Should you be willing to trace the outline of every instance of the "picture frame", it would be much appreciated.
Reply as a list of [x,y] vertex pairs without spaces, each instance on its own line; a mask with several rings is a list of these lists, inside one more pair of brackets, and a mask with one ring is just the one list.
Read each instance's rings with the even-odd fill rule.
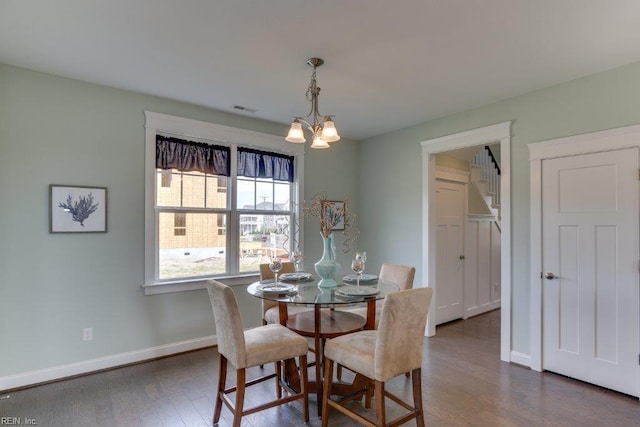
[[345,201],[337,201],[325,200],[323,203],[323,208],[327,212],[326,215],[330,215],[330,211],[341,213],[339,219],[335,223],[335,225],[330,229],[333,231],[345,231],[344,211],[345,212]]
[[49,217],[50,233],[107,233],[107,188],[86,186],[50,184],[49,189]]

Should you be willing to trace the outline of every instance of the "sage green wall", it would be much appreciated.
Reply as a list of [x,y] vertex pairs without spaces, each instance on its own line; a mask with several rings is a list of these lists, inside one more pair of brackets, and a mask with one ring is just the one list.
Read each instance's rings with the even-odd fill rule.
[[579,79],[479,108],[446,117],[363,141],[360,147],[361,163],[367,167],[360,169],[360,210],[366,212],[362,217],[362,246],[368,248],[373,262],[392,261],[418,266],[415,283],[425,282],[427,275],[422,269],[422,178],[420,141],[506,121],[512,120],[512,144],[511,159],[501,159],[511,162],[512,210],[512,350],[528,354],[530,350],[529,221],[529,169],[527,143],[640,123],[640,62],[630,65]]
[[[142,290],[144,267],[144,110],[152,111],[278,135],[285,135],[285,126],[164,99],[30,71],[0,64],[0,312],[3,316],[0,325],[0,377],[211,335],[215,330],[206,291],[201,290],[144,297]],[[51,183],[104,186],[108,188],[108,234],[48,234],[48,187]],[[344,140],[323,151],[310,150],[306,153],[305,194],[310,195],[323,190],[333,199],[349,194],[357,200],[357,170],[351,166],[356,164],[357,143]],[[242,286],[236,289],[247,327],[259,324],[259,302],[246,294]],[[317,224],[310,224],[305,249],[308,264],[320,258],[322,249]],[[81,342],[82,330],[91,326],[95,332],[93,341]]]

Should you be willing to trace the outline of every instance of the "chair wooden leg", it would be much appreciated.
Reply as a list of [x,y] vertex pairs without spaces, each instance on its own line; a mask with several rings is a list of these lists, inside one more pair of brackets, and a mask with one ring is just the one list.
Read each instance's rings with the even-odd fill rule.
[[326,358],[324,360],[325,365],[324,380],[324,384],[322,402],[322,427],[328,427],[329,410],[329,406],[328,401],[331,395],[332,379],[334,361]]
[[365,406],[366,410],[371,408],[371,404],[372,398],[374,394],[374,384],[372,381],[368,381],[365,397]]
[[421,373],[421,367],[412,371],[412,382],[413,394],[414,406],[417,412],[416,423],[418,427],[423,427],[425,426],[423,405],[422,400]]
[[[267,325],[266,319],[265,321],[263,318],[262,323],[263,326]],[[262,365],[259,365],[259,368],[262,369],[264,368],[264,365],[260,364]]]
[[303,395],[303,414],[304,422],[309,422],[309,408],[308,385],[308,369],[307,356],[303,355],[299,357],[299,362],[301,374],[301,385],[300,383],[301,392]]
[[219,360],[219,377],[214,414],[213,419],[213,424],[217,424],[220,418],[223,401],[222,400],[226,384],[227,366],[227,360],[224,356],[220,355]]
[[282,388],[281,384],[282,378],[281,370],[282,366],[282,361],[278,361],[274,363],[275,372],[276,376],[276,395],[279,400],[282,396]]
[[384,394],[385,383],[377,380],[375,382],[376,418],[376,422],[378,426],[386,426],[385,400],[385,392]]
[[237,376],[236,391],[236,395],[233,422],[233,427],[240,427],[244,409],[244,400],[246,384],[246,368],[240,368],[236,370]]
[[337,363],[336,372],[336,376],[338,381],[341,381],[342,375],[342,365],[338,364]]

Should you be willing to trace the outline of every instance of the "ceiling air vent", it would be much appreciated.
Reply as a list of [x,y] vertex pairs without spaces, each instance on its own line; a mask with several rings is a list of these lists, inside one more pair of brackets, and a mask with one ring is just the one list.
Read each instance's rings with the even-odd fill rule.
[[254,113],[258,110],[252,108],[239,105],[233,105],[232,109],[238,110],[249,113]]

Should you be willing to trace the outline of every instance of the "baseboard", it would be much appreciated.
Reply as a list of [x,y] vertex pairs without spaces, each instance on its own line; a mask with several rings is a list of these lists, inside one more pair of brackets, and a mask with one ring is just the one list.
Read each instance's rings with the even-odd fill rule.
[[466,319],[495,310],[501,308],[501,301],[499,300],[494,302],[481,306],[466,310],[464,314],[464,319]]
[[510,356],[510,362],[513,363],[524,366],[529,367],[531,367],[531,356],[528,354],[526,354],[514,351],[511,351]]
[[79,362],[26,372],[10,376],[0,377],[0,391],[14,389],[88,373],[171,355],[216,345],[217,341],[215,335],[214,335],[143,349],[96,358]]

